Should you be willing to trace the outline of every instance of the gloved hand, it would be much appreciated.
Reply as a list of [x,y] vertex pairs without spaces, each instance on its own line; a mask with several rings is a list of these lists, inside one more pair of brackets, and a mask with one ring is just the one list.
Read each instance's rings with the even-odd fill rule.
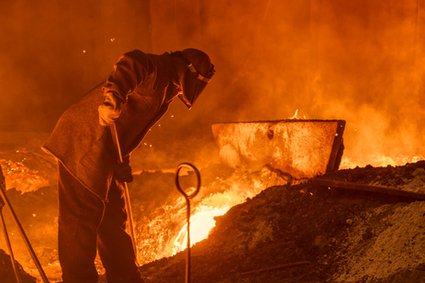
[[104,100],[102,104],[98,107],[99,119],[99,124],[103,126],[107,126],[110,125],[116,121],[119,117],[121,113],[121,101],[111,92],[107,92],[105,93],[104,94]]
[[122,163],[116,164],[115,168],[114,169],[114,178],[120,182],[126,182],[128,183],[133,181],[132,170],[132,169],[129,163],[129,158],[124,158],[124,162]]

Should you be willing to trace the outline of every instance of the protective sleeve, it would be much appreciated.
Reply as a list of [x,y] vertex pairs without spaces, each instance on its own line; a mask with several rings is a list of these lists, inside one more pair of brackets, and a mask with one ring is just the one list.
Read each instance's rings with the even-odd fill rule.
[[133,50],[122,55],[114,66],[114,69],[109,76],[103,88],[104,93],[107,92],[112,92],[121,102],[125,102],[129,93],[131,93],[144,79],[153,69],[152,64],[146,54],[139,50]]

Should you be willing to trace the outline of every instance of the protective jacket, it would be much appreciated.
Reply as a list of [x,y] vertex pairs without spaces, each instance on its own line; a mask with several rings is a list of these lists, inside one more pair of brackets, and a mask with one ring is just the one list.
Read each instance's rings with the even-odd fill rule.
[[70,173],[89,190],[105,201],[112,176],[114,167],[118,159],[112,140],[110,129],[99,124],[98,113],[98,107],[103,101],[103,92],[108,91],[113,92],[124,101],[119,119],[115,122],[123,156],[130,154],[139,144],[147,132],[166,111],[169,104],[177,91],[173,82],[177,80],[177,74],[170,53],[165,53],[161,55],[147,54],[139,50],[135,50],[125,54],[119,59],[105,84],[96,88],[85,96],[78,102],[65,111],[56,124],[47,142],[43,145],[43,149],[50,153],[61,162]]

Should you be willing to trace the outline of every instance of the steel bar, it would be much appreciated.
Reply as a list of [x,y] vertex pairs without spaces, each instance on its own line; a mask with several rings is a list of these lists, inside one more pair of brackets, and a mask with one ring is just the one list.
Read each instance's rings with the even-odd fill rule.
[[352,182],[344,181],[340,181],[321,177],[317,177],[319,178],[312,179],[311,184],[315,185],[327,187],[331,187],[349,190],[377,193],[386,195],[391,196],[400,197],[413,200],[425,200],[425,193],[420,193],[412,192],[385,186],[378,186],[374,185],[362,184]]
[[[135,235],[134,226],[133,216],[131,206],[129,190],[127,182],[123,182],[124,188],[125,208],[127,213],[128,219],[128,229],[132,242],[137,265],[139,265],[138,262],[138,254]],[[113,122],[110,126],[112,137],[112,139],[116,149],[118,158],[120,163],[123,163],[123,158],[121,148],[117,131],[116,126]]]
[[40,263],[39,259],[38,259],[34,250],[16,214],[6,194],[6,188],[4,180],[4,177],[1,168],[0,169],[0,174],[1,172],[0,178],[4,181],[0,182],[0,191],[1,197],[4,203],[6,204],[10,211],[13,219],[18,228],[21,235],[26,245],[34,263],[35,264],[44,283],[49,283],[49,281]]
[[0,215],[3,227],[4,235],[5,235],[5,239],[8,249],[11,261],[11,262],[15,277],[17,283],[21,283],[22,281],[21,277],[18,272],[13,251],[8,233],[7,227],[2,211],[3,206],[4,208],[4,203],[2,199],[0,199]]
[[259,269],[249,271],[241,273],[241,275],[247,275],[269,271],[280,269],[282,269],[294,267],[310,264],[312,262],[308,261],[298,261],[300,262],[295,262],[277,265]]
[[[185,282],[190,283],[191,256],[191,252],[190,247],[191,249],[190,238],[190,225],[191,207],[190,200],[196,196],[199,192],[201,184],[201,179],[199,170],[192,164],[187,162],[185,162],[178,165],[175,177],[176,186],[179,191],[184,197],[186,201],[187,231],[187,240],[186,259]],[[197,184],[194,191],[188,193],[182,188],[179,180],[180,176],[180,172],[182,168],[187,168],[191,169],[195,172],[197,180]]]

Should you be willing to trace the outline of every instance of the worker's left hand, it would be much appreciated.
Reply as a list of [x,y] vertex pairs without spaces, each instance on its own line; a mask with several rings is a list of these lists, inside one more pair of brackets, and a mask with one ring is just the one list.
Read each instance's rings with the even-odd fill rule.
[[107,126],[113,124],[119,117],[121,113],[121,102],[113,93],[109,92],[108,92],[104,94],[104,100],[102,104],[98,107],[99,119],[99,124],[103,126]]

